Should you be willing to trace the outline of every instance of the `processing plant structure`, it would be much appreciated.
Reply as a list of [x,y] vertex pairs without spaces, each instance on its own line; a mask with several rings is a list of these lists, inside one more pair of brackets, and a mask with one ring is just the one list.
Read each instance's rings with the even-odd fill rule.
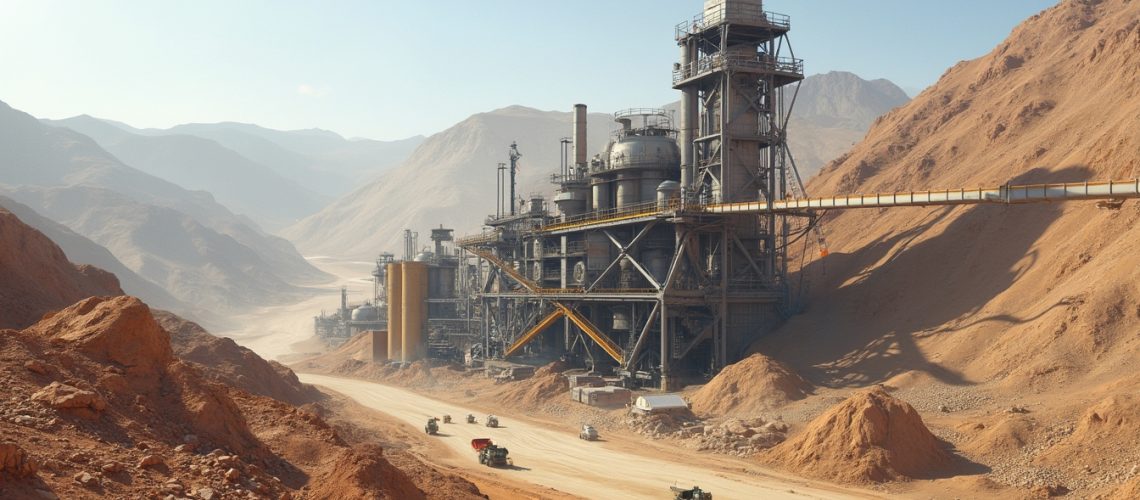
[[708,1],[701,15],[676,27],[681,62],[674,66],[673,85],[683,95],[677,124],[661,109],[631,109],[614,114],[620,128],[601,154],[588,158],[585,105],[574,106],[573,160],[555,178],[557,215],[535,210],[488,220],[488,233],[460,240],[461,247],[492,265],[479,300],[485,342],[495,355],[512,356],[524,349],[582,353],[597,366],[611,364],[626,376],[669,388],[683,378],[711,374],[731,362],[758,335],[778,324],[789,305],[786,251],[788,240],[808,228],[814,219],[808,211],[756,214],[710,213],[686,210],[686,206],[783,199],[801,187],[788,153],[785,132],[796,84],[804,78],[802,61],[787,56],[789,18],[764,11],[760,1]]
[[[673,72],[673,87],[682,93],[679,118],[658,109],[629,109],[614,114],[618,128],[600,154],[588,156],[586,105],[574,106],[571,149],[552,181],[556,187],[552,208],[540,195],[518,204],[514,179],[520,152],[516,143],[508,147],[510,190],[501,185],[508,178],[506,164],[499,164],[500,192],[496,213],[487,219],[485,231],[453,241],[451,229],[432,229],[433,251],[415,253],[414,233],[406,232],[404,261],[388,260],[375,274],[374,309],[387,315],[373,335],[373,360],[403,363],[464,353],[467,362],[488,364],[506,358],[567,359],[630,383],[671,390],[691,380],[705,379],[740,358],[755,339],[778,326],[795,308],[796,287],[788,278],[788,246],[808,237],[819,242],[822,255],[827,255],[817,223],[819,210],[969,204],[1007,204],[1096,199],[1106,208],[1119,208],[1124,199],[1140,197],[1140,181],[1032,185],[808,198],[787,146],[787,123],[804,70],[802,61],[791,56],[789,16],[765,11],[760,0],[705,0],[703,11],[674,30],[681,57]],[[342,300],[341,317],[356,320]]]

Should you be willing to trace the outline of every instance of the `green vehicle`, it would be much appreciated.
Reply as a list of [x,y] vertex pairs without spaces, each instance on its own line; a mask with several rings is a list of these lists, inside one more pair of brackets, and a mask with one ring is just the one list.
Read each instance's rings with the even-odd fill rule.
[[433,417],[428,419],[427,423],[425,426],[425,433],[429,435],[436,435],[439,429],[436,418]]
[[471,440],[472,448],[478,453],[479,463],[487,466],[496,467],[501,467],[511,465],[511,461],[508,457],[508,452],[507,448],[495,445],[490,438],[479,438]]
[[674,500],[712,500],[713,497],[711,492],[707,492],[696,486],[690,489],[682,489],[672,485],[670,488],[674,495]]

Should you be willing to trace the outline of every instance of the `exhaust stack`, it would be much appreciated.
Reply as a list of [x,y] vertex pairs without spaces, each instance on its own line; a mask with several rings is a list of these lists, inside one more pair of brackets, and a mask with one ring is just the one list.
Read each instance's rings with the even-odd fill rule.
[[573,129],[573,139],[574,161],[575,166],[582,168],[586,167],[588,162],[587,157],[587,106],[584,104],[574,104]]

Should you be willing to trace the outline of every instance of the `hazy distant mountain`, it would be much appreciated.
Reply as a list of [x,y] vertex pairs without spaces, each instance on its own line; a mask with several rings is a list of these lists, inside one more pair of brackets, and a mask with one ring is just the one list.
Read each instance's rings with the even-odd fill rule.
[[341,196],[403,161],[424,139],[422,135],[395,141],[379,141],[367,139],[348,140],[333,132],[317,129],[286,131],[273,130],[256,125],[231,122],[204,124],[199,123],[179,125],[169,129],[138,129],[119,122],[99,120],[131,134],[150,136],[175,135],[191,135],[211,140],[313,191],[328,196]]
[[788,141],[799,171],[804,180],[814,175],[828,162],[842,155],[863,138],[873,122],[888,111],[908,102],[909,98],[903,90],[887,80],[881,79],[869,81],[849,72],[831,72],[810,76],[802,82],[794,106],[788,128]]
[[[905,92],[886,79],[867,81],[852,73],[832,71],[828,73],[809,76],[801,84],[794,105],[788,129],[788,142],[799,172],[805,182],[831,160],[841,156],[862,138],[876,118],[909,101]],[[679,115],[679,100],[666,106],[667,110],[673,111]]]
[[108,189],[85,186],[3,188],[8,196],[37,207],[43,213],[106,247],[124,264],[183,300],[213,310],[231,310],[254,306],[295,294],[298,290],[278,275],[275,269],[250,248],[201,224],[193,218],[173,209],[141,203]]
[[[233,214],[203,191],[192,192],[123,164],[86,136],[68,129],[45,125],[30,116],[0,102],[0,182],[9,196],[111,250],[125,265],[148,280],[165,285],[174,296],[191,304],[222,309],[265,298],[269,300],[296,290],[285,284],[319,281],[328,276],[307,263],[287,241],[263,234],[251,220]],[[215,268],[234,273],[228,280],[209,281]],[[197,261],[187,254],[198,253]],[[185,247],[175,242],[191,243]]]
[[128,268],[104,247],[62,225],[39,214],[29,207],[4,196],[0,196],[0,206],[14,214],[26,224],[44,234],[64,251],[70,261],[76,264],[89,264],[115,274],[119,280],[121,288],[128,294],[141,298],[151,306],[182,314],[188,313],[197,318],[202,318],[201,311],[192,311],[190,307],[172,296],[163,288],[147,280]]
[[[320,212],[281,232],[306,252],[347,256],[370,257],[382,251],[394,251],[401,247],[402,230],[407,228],[419,231],[423,243],[429,228],[442,224],[455,229],[460,234],[479,230],[486,216],[495,212],[496,164],[507,161],[508,145],[516,140],[522,156],[518,194],[553,192],[550,175],[557,172],[560,164],[560,138],[571,135],[571,113],[542,111],[514,106],[472,116],[456,125],[425,140],[405,162],[380,178],[343,197]],[[594,153],[604,148],[615,125],[610,114],[589,114],[589,150]]]
[[328,200],[268,167],[252,161],[212,140],[190,135],[146,136],[131,132],[102,120],[83,115],[63,120],[43,122],[66,127],[93,138],[103,148],[128,165],[187,188],[208,191],[227,207],[252,218],[263,227],[275,231],[319,210]]

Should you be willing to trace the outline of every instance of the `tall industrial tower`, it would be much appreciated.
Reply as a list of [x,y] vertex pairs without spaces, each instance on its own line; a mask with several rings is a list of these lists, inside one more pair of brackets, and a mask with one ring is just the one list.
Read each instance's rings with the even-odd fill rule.
[[[785,88],[803,79],[803,60],[783,56],[782,51],[792,52],[789,40],[790,20],[788,16],[764,11],[761,0],[705,0],[703,13],[676,26],[676,39],[681,51],[679,63],[675,65],[673,76],[674,88],[682,92],[679,141],[681,145],[682,191],[688,199],[706,203],[729,203],[758,200],[773,201],[788,197],[799,181],[787,150],[786,127],[794,99],[785,99]],[[786,246],[789,229],[788,218],[770,211],[758,217],[742,217],[726,222],[726,227],[762,264],[757,276],[769,286],[783,287],[786,274]],[[747,273],[748,269],[730,269],[731,274]]]

